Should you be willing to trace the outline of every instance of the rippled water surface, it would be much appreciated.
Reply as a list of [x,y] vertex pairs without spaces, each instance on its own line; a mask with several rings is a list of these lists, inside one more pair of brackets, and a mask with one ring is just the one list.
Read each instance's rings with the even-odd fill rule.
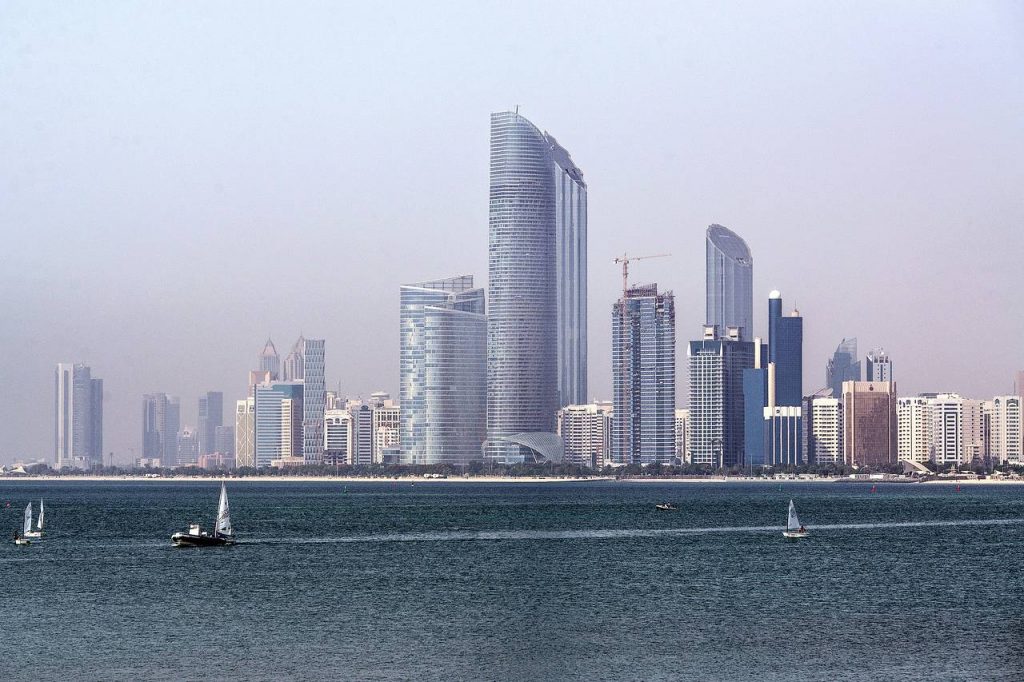
[[[943,680],[1024,680],[1024,488],[1013,486],[935,486],[834,484],[458,483],[229,483],[232,517],[242,544],[231,548],[172,549],[168,536],[195,520],[211,526],[219,484],[178,482],[66,483],[0,481],[0,517],[8,535],[0,546],[0,679],[346,679]],[[43,540],[23,549],[9,541],[28,501],[46,500],[48,531]],[[799,542],[782,539],[781,530],[791,496],[813,536]],[[655,511],[660,501],[674,501],[677,512]]]

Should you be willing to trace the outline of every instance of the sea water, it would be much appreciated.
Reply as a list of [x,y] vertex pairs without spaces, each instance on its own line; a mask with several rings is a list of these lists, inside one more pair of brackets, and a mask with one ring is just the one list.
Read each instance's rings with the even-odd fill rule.
[[[987,680],[1024,678],[1024,486],[877,485],[830,483],[461,483],[457,482],[297,483],[228,482],[232,519],[240,544],[224,548],[172,548],[169,537],[194,521],[212,527],[220,482],[88,482],[0,481],[0,518],[8,536],[0,545],[0,679],[106,680],[216,679],[491,680]],[[47,526],[44,539],[22,548],[10,542],[27,502],[45,498]],[[790,498],[812,537],[792,542],[781,537]],[[678,511],[657,511],[657,502],[673,502]]]

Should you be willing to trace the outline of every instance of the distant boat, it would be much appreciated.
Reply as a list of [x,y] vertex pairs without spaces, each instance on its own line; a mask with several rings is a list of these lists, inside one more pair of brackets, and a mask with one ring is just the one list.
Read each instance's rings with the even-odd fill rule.
[[21,534],[16,530],[14,534],[14,544],[24,546],[31,544],[29,539],[23,536],[31,531],[32,517],[32,513],[31,502],[25,509],[23,531]]
[[676,511],[677,507],[670,503],[661,503],[656,505],[656,509],[664,511]]
[[230,519],[229,507],[225,484],[222,483],[216,523],[212,534],[202,530],[199,524],[191,524],[188,531],[175,533],[171,538],[174,545],[180,547],[184,546],[197,547],[233,545],[236,541],[234,537]]
[[787,528],[782,534],[787,538],[791,538],[795,539],[807,537],[809,533],[800,522],[798,518],[793,500],[791,500],[789,506]]
[[44,525],[44,508],[43,501],[41,498],[40,503],[40,510],[35,532],[31,530],[32,520],[32,506],[30,502],[26,511],[25,529],[22,535],[26,538],[38,539],[42,537],[42,533]]

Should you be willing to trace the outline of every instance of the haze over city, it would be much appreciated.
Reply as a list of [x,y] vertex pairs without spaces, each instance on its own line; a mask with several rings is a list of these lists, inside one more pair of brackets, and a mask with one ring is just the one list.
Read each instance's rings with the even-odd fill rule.
[[892,358],[900,394],[947,390],[984,398],[1010,391],[1013,372],[1024,367],[1024,235],[1024,10],[1013,4],[714,5],[521,3],[380,8],[323,4],[195,7],[6,3],[0,10],[0,219],[4,248],[0,302],[2,369],[0,461],[52,456],[54,364],[85,361],[104,379],[105,449],[125,464],[139,448],[141,395],[151,391],[181,395],[184,424],[195,424],[196,398],[207,390],[224,391],[226,401],[245,396],[247,375],[268,336],[284,354],[300,333],[326,339],[327,386],[352,396],[398,389],[398,285],[464,273],[487,285],[488,114],[515,107],[570,149],[589,190],[589,393],[601,399],[611,396],[611,306],[622,289],[616,254],[671,253],[673,257],[637,263],[631,280],[675,291],[679,406],[685,404],[685,341],[699,337],[704,316],[704,229],[717,222],[742,234],[754,254],[755,333],[765,335],[768,291],[776,288],[804,317],[804,391],[823,386],[825,361],[843,337],[857,336],[862,352],[882,345]]

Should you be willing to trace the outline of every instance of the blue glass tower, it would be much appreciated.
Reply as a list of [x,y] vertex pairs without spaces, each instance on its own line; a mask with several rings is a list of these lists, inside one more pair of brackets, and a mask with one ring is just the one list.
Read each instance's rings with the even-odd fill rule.
[[783,316],[781,294],[777,291],[772,291],[769,297],[769,362],[775,364],[775,404],[779,406],[800,406],[803,397],[802,386],[802,355],[803,321],[798,312],[794,311],[791,316]]

